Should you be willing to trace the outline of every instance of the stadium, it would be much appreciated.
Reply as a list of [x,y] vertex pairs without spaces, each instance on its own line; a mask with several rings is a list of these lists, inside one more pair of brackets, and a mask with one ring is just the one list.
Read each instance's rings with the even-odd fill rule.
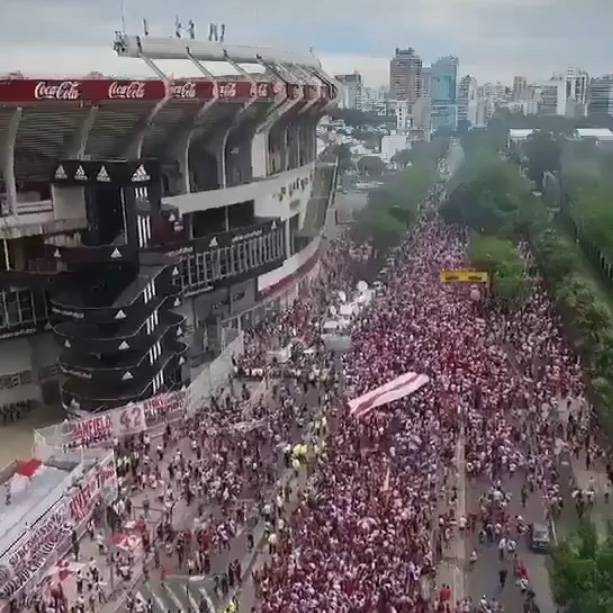
[[[111,502],[118,495],[112,442],[123,435],[147,432],[200,407],[213,387],[227,380],[232,357],[242,349],[242,332],[297,297],[317,271],[326,216],[335,191],[336,167],[334,156],[317,156],[316,123],[335,103],[338,89],[313,56],[218,43],[118,35],[114,45],[117,55],[141,60],[154,75],[140,80],[91,75],[83,78],[29,78],[17,73],[0,81],[1,198],[0,357],[3,399],[9,408],[21,404],[61,405],[72,419],[35,433],[34,459],[13,462],[3,470],[0,606],[23,608],[71,547],[71,539],[82,534],[99,501]],[[197,78],[171,79],[155,61],[161,59],[182,60],[201,75]],[[208,68],[217,61],[229,67],[234,74],[215,76]]]
[[[153,78],[132,80],[93,74],[83,78],[36,79],[17,74],[0,81],[0,134],[2,185],[0,300],[0,375],[5,403],[57,403],[77,416],[103,411],[183,389],[243,330],[257,322],[264,313],[296,297],[305,278],[316,270],[324,222],[336,179],[336,163],[318,160],[315,131],[318,121],[335,102],[338,88],[313,56],[212,42],[132,36],[116,34],[116,55],[144,62]],[[201,76],[179,80],[163,73],[156,60],[182,60]],[[216,62],[229,66],[233,74],[215,77],[207,67]]]

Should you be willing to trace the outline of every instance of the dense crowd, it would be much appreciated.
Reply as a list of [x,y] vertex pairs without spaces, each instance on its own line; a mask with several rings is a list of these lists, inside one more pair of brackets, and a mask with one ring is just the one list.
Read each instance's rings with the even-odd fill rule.
[[[504,310],[490,304],[481,289],[440,284],[440,271],[466,268],[466,236],[456,228],[446,226],[429,213],[416,224],[387,265],[381,297],[352,320],[352,349],[340,361],[343,386],[335,378],[335,362],[320,342],[321,323],[331,308],[356,287],[351,265],[369,259],[372,250],[345,240],[331,243],[321,258],[322,273],[290,308],[270,315],[248,334],[245,353],[235,364],[238,373],[261,369],[267,391],[254,397],[246,386],[235,383],[233,392],[213,401],[196,416],[166,428],[162,437],[153,441],[146,434],[116,443],[121,496],[108,511],[110,525],[117,531],[136,514],[144,524],[155,508],[163,509],[154,533],[144,539],[143,574],[150,573],[150,562],[164,574],[177,570],[193,574],[211,574],[211,558],[227,550],[239,530],[247,530],[250,550],[255,547],[253,527],[263,517],[270,560],[253,573],[261,613],[324,611],[331,613],[393,613],[502,611],[493,595],[457,602],[448,585],[437,592],[432,588],[438,562],[457,535],[471,530],[478,533],[483,546],[498,546],[501,564],[510,560],[527,611],[536,610],[527,569],[517,550],[517,541],[528,528],[523,518],[508,512],[508,479],[522,479],[521,499],[541,495],[547,515],[554,518],[562,505],[558,471],[560,451],[585,449],[592,458],[603,456],[581,414],[558,420],[559,399],[584,398],[580,364],[565,343],[550,302],[533,267],[527,246],[521,248],[533,278],[533,291],[521,308]],[[344,402],[409,371],[427,374],[431,381],[415,394],[360,420],[350,416]],[[465,441],[465,464],[467,479],[483,481],[485,493],[462,516],[456,516],[456,490],[447,486],[456,470],[455,459],[458,439]],[[296,504],[289,504],[293,486],[281,476],[300,465],[292,450],[300,441],[308,442],[315,469]],[[297,375],[281,384],[268,380],[269,352],[292,344],[301,350],[292,352],[287,366]],[[222,602],[244,578],[240,560],[234,559],[216,577],[216,590]],[[131,552],[114,556],[117,574],[130,579],[135,562]],[[152,605],[130,594],[127,608],[138,613],[150,610]],[[192,509],[187,522],[172,515],[179,499]],[[84,612],[91,590],[85,580],[76,610]],[[318,391],[314,410],[305,400],[310,386]],[[135,493],[141,496],[142,507],[134,514],[131,507]],[[92,525],[91,537],[105,547]],[[468,562],[479,563],[476,548]],[[507,568],[501,565],[501,584]]]
[[[522,503],[531,495],[543,498],[543,519],[557,515],[562,503],[558,473],[560,448],[583,446],[594,454],[603,455],[585,427],[577,427],[577,418],[571,415],[568,428],[558,418],[558,408],[568,397],[583,398],[580,365],[564,341],[554,311],[531,262],[527,246],[522,246],[534,290],[520,309],[501,309],[487,302],[481,289],[440,284],[440,271],[467,267],[464,232],[444,225],[429,214],[415,226],[387,271],[384,296],[354,324],[352,352],[344,360],[345,378],[354,397],[411,370],[429,375],[430,383],[420,391],[361,421],[350,418],[345,408],[337,407],[337,427],[327,443],[327,453],[310,487],[290,519],[269,563],[255,573],[263,613],[321,611],[344,613],[444,611],[502,611],[493,591],[476,602],[467,597],[457,603],[448,585],[434,595],[431,584],[435,566],[454,536],[471,528],[483,536],[483,546],[494,543],[500,551],[500,582],[503,589],[510,562],[525,611],[538,611],[524,561],[517,552],[517,539],[529,529],[523,517],[509,514],[508,479],[520,478]],[[460,431],[464,439],[467,478],[483,481],[486,493],[462,517],[456,517],[456,491],[446,491],[448,476],[455,470],[454,455]],[[475,549],[469,562],[475,563],[479,556]]]

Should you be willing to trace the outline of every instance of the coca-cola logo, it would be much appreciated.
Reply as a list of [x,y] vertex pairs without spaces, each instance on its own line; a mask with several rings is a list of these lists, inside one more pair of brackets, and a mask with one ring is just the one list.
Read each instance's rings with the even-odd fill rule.
[[234,81],[229,83],[226,83],[221,85],[219,89],[220,96],[230,98],[236,97],[237,93],[237,85]]
[[108,99],[143,99],[145,96],[145,82],[133,81],[126,83],[122,83],[115,81],[109,86],[108,95]]
[[194,82],[188,81],[183,83],[176,83],[170,86],[170,91],[172,98],[185,99],[193,99],[197,97],[196,85]]
[[67,101],[80,99],[81,95],[78,81],[65,81],[54,84],[49,84],[45,81],[39,81],[34,88],[34,98],[37,100],[58,100]]

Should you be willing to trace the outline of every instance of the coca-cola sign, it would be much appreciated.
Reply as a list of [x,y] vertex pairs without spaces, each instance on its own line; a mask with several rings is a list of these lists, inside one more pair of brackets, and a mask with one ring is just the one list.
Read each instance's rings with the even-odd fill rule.
[[175,83],[170,86],[170,93],[173,98],[182,99],[195,99],[197,96],[196,86],[194,82],[189,81],[182,83]]
[[121,82],[115,81],[110,84],[108,91],[108,98],[112,100],[117,99],[127,100],[132,99],[143,99],[145,96],[145,83],[140,81]]
[[173,82],[170,86],[169,93],[172,98],[176,100],[182,100],[186,101],[195,100],[210,100],[213,96],[213,82],[209,80],[199,79],[192,79],[194,80],[178,81]]
[[79,88],[80,83],[77,81],[69,81],[55,82],[39,81],[34,88],[34,100],[50,100],[73,101],[81,99],[81,92]]
[[237,93],[237,82],[227,82],[229,83],[219,84],[219,96],[227,98],[232,98],[236,97]]
[[9,79],[0,81],[0,104],[19,103],[23,104],[34,103],[67,103],[92,104],[107,101],[157,101],[163,99],[165,94],[165,86],[162,81],[152,80],[143,81],[96,79],[73,79],[55,80]]

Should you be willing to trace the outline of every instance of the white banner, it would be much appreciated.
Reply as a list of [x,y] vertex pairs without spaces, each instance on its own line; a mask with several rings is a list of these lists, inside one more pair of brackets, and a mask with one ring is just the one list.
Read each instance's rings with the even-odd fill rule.
[[350,413],[354,417],[359,418],[364,417],[380,406],[394,401],[413,393],[429,382],[429,377],[423,374],[419,374],[414,372],[408,372],[397,377],[391,381],[372,390],[355,399],[349,401]]
[[144,401],[142,404],[144,412],[145,421],[147,429],[152,428],[160,424],[174,421],[180,418],[185,414],[187,407],[188,392],[185,390],[160,394]]
[[63,445],[87,446],[91,444],[103,444],[111,441],[115,437],[119,438],[133,434],[137,434],[146,429],[145,415],[142,403],[140,403],[108,411],[102,414],[75,421],[67,421],[62,425],[63,431]]
[[53,553],[70,533],[71,529],[65,500],[63,498],[46,513],[18,539],[0,559],[0,599],[8,599],[30,581],[45,565]]
[[71,518],[75,525],[79,523],[91,514],[99,500],[102,499],[109,503],[117,497],[118,489],[114,452],[110,452],[104,459],[94,465],[94,466],[88,473],[84,475],[83,482],[70,497],[69,507]]

